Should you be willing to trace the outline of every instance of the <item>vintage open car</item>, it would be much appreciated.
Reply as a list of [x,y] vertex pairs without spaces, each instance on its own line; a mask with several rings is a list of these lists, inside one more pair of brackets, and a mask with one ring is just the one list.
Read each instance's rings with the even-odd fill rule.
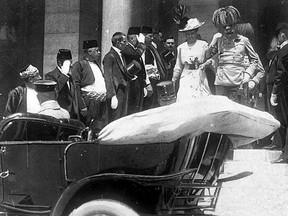
[[[217,182],[227,152],[232,144],[243,144],[268,135],[279,127],[279,122],[267,113],[262,112],[236,105],[237,109],[232,109],[228,101],[228,106],[218,105],[222,109],[215,108],[211,111],[211,101],[207,101],[199,107],[199,101],[196,101],[198,108],[192,104],[172,105],[138,113],[122,118],[111,123],[98,133],[87,128],[77,120],[59,119],[37,114],[25,114],[17,113],[3,119],[0,123],[0,195],[0,211],[5,215],[51,215],[55,216],[78,215],[134,215],[200,215],[215,208],[220,189]],[[236,121],[242,120],[236,127],[239,132],[230,132]],[[170,116],[174,111],[181,109],[181,114]],[[247,130],[247,126],[253,126],[253,130]],[[232,123],[227,125],[227,119],[231,119]],[[207,122],[207,128],[203,122],[205,118]],[[218,98],[212,102],[220,103]],[[196,113],[193,118],[188,117]]]

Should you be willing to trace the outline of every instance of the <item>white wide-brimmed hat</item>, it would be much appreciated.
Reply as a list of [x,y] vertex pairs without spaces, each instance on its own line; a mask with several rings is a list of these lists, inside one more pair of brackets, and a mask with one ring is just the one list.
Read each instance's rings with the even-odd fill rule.
[[182,29],[178,30],[181,32],[183,32],[193,30],[198,28],[202,26],[205,22],[201,22],[196,18],[192,18],[188,20],[186,26]]

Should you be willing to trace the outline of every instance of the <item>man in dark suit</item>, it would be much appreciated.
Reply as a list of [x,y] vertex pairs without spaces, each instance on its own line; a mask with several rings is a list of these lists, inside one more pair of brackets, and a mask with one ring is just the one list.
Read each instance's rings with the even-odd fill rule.
[[288,24],[280,24],[282,25],[277,27],[276,34],[278,38],[278,43],[280,48],[277,53],[277,61],[275,73],[274,83],[270,99],[271,105],[275,106],[276,118],[280,121],[281,127],[279,128],[279,132],[281,139],[283,148],[282,153],[279,158],[271,162],[278,163],[288,163],[288,146],[287,141],[288,135],[287,131],[288,127],[288,119],[287,121],[288,115]]
[[144,62],[147,75],[148,76],[152,86],[153,92],[152,96],[149,98],[145,98],[144,105],[144,109],[148,109],[153,108],[160,106],[158,100],[157,84],[162,81],[166,80],[167,74],[165,66],[162,58],[158,51],[157,51],[155,43],[153,42],[153,38],[152,27],[146,26],[142,26],[141,30],[141,34],[144,35],[145,39],[146,50],[142,56],[142,58]]
[[173,36],[169,36],[165,39],[164,44],[164,50],[161,54],[162,57],[164,61],[166,69],[167,69],[167,80],[172,80],[173,72],[174,67],[176,63],[176,55],[175,44],[175,40]]
[[69,113],[72,119],[79,119],[78,102],[76,93],[75,89],[76,89],[74,80],[73,79],[71,75],[71,70],[70,70],[72,62],[72,55],[70,50],[66,49],[59,49],[58,53],[57,54],[57,65],[55,69],[53,71],[49,72],[45,75],[45,79],[48,80],[52,80],[56,82],[57,84],[56,88],[58,92],[58,96],[57,100],[61,108],[66,109]]
[[99,65],[98,61],[100,57],[100,52],[97,40],[87,40],[83,42],[83,50],[84,54],[82,59],[78,61],[73,65],[72,74],[73,78],[75,81],[81,116],[81,120],[94,131],[100,130],[107,124],[106,109],[106,88],[103,73]]
[[147,96],[148,91],[151,92],[149,88],[150,81],[148,80],[146,83],[146,73],[144,64],[141,57],[146,48],[145,43],[139,43],[137,36],[139,35],[140,31],[140,27],[130,27],[128,30],[127,37],[128,43],[124,50],[121,51],[124,57],[127,67],[128,76],[130,76],[129,82],[130,84],[128,96],[128,111],[127,109],[128,114],[136,113],[137,112],[142,111],[143,106],[143,102],[144,96]]
[[121,53],[122,49],[123,51],[127,45],[127,40],[125,34],[120,32],[115,32],[112,37],[112,46],[109,52],[105,56],[103,60],[104,72],[104,76],[107,90],[108,116],[108,121],[110,122],[127,115],[128,97],[128,93],[129,85],[128,81],[126,64],[124,58]]

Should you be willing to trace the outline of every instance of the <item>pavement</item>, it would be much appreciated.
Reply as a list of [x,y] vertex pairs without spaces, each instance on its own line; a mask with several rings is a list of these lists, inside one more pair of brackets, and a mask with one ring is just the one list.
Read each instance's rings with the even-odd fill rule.
[[219,178],[219,185],[221,188],[215,211],[211,212],[207,212],[207,215],[224,216],[288,216],[288,164],[271,164],[270,161],[280,155],[281,151],[277,151],[246,149],[248,150],[232,150],[232,157],[225,162],[223,172]]

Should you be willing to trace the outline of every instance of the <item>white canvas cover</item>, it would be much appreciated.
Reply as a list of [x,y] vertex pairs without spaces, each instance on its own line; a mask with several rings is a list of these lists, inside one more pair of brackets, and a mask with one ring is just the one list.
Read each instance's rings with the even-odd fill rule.
[[248,107],[234,102],[223,96],[209,96],[190,100],[184,103],[175,103],[170,105],[148,110],[127,116],[112,122],[100,131],[99,138],[99,142],[102,144],[140,144],[160,142],[171,142],[187,134],[194,136],[200,135],[204,132],[213,132],[223,134],[227,134],[235,146],[244,145],[267,136],[276,130],[281,124],[271,114]]

